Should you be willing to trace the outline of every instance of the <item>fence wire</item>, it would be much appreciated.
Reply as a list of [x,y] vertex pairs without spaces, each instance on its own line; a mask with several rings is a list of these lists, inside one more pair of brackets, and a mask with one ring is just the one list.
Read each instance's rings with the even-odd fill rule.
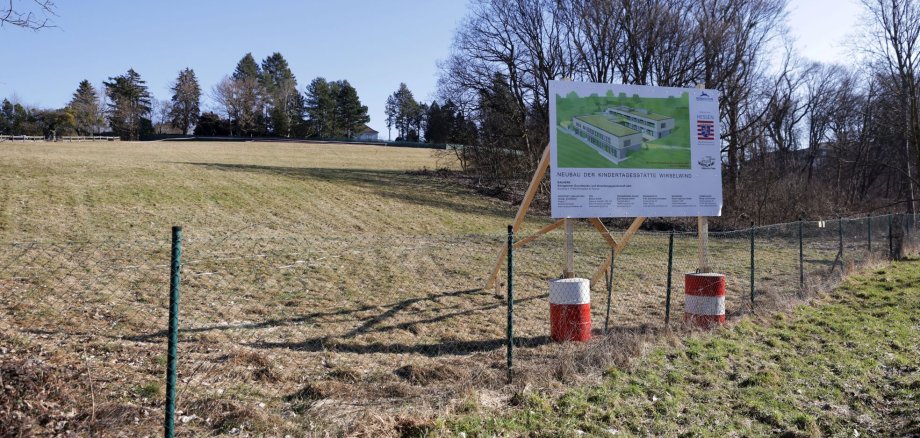
[[[495,387],[503,384],[506,317],[504,260],[496,288],[483,288],[507,235],[384,236],[366,235],[196,238],[191,229],[182,247],[177,432],[189,436],[218,433],[294,434],[350,430],[366,420],[416,411],[421,405],[438,412],[471,387]],[[78,411],[52,432],[157,433],[163,417],[170,254],[168,239],[132,241],[59,242],[15,242],[0,244],[0,303],[5,314],[0,326],[2,378],[11,379],[9,366],[34,366],[51,375],[70,369],[71,391],[58,387],[61,402]],[[908,214],[789,223],[709,234],[709,265],[727,278],[726,314],[730,320],[783,307],[837,283],[845,272],[888,258],[902,233],[907,247],[917,239],[916,219]],[[564,235],[554,231],[514,251],[516,375],[526,382],[540,379],[549,367],[551,378],[565,377],[557,359],[573,351],[548,339],[547,281],[562,275]],[[614,261],[610,322],[611,334],[600,343],[618,343],[623,336],[662,330],[666,305],[669,232],[638,232]],[[699,268],[698,240],[695,233],[675,232],[672,261],[671,319],[679,322],[683,309],[683,275]],[[612,250],[591,226],[575,232],[575,272],[591,279]],[[604,279],[593,286],[591,314],[596,335],[604,326],[607,302]],[[0,423],[15,424],[7,411]]]

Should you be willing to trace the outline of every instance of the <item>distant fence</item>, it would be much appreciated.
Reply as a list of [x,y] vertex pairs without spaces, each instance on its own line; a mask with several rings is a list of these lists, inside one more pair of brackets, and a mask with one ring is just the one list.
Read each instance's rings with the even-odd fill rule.
[[0,142],[5,141],[20,141],[24,142],[29,141],[35,142],[36,141],[44,141],[46,137],[42,136],[38,136],[16,135],[0,135]]
[[60,136],[55,139],[50,139],[43,136],[11,135],[0,135],[0,142],[9,141],[20,141],[24,142],[29,141],[33,142],[44,141],[73,142],[111,141],[120,141],[120,137],[116,136]]
[[[397,399],[431,396],[432,403],[463,396],[470,386],[503,387],[505,379],[506,295],[481,288],[501,245],[525,240],[508,234],[386,235],[359,233],[285,233],[278,229],[264,236],[205,236],[187,228],[183,241],[167,239],[169,229],[156,238],[141,236],[133,240],[0,242],[0,337],[12,326],[19,355],[54,353],[59,361],[74,357],[73,367],[93,379],[95,417],[89,416],[90,401],[75,407],[77,420],[125,434],[162,427],[164,400],[168,395],[179,416],[175,427],[190,437],[244,430],[255,435],[317,427],[314,419],[351,415],[356,409],[383,410]],[[514,250],[513,336],[515,379],[542,372],[560,378],[578,371],[579,356],[609,368],[608,351],[636,336],[664,333],[668,314],[683,314],[682,273],[693,272],[698,262],[696,233],[639,231],[616,259],[613,273],[593,289],[592,320],[598,340],[579,346],[554,346],[549,338],[548,280],[561,272],[563,233],[551,233]],[[915,215],[893,215],[794,222],[725,232],[710,232],[710,268],[726,276],[725,312],[730,320],[789,306],[814,293],[837,285],[848,271],[886,262],[902,243],[913,246],[920,234]],[[575,232],[575,271],[589,277],[612,251],[594,229]],[[175,386],[161,384],[167,367],[179,371]],[[180,344],[166,351],[168,339]]]
[[58,141],[69,142],[81,142],[104,141],[120,141],[120,137],[116,136],[62,136],[58,137]]
[[142,140],[185,141],[214,141],[237,142],[251,142],[255,141],[262,142],[308,143],[362,144],[397,147],[405,147],[435,149],[440,150],[462,148],[462,145],[453,144],[398,141],[374,140],[362,140],[347,138],[296,138],[274,137],[250,137],[228,136],[183,136],[182,135],[152,135],[142,137]]

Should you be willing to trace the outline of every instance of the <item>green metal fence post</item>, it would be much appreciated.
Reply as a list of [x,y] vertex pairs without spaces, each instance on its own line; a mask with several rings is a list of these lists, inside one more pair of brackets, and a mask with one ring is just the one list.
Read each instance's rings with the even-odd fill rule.
[[604,326],[604,334],[606,335],[608,331],[610,314],[611,310],[612,288],[614,275],[616,251],[613,247],[611,250],[611,262],[609,272],[607,279],[607,304],[605,321]]
[[868,251],[871,257],[872,245],[872,219],[870,214],[867,214],[867,245]]
[[175,225],[172,229],[171,264],[170,273],[170,285],[167,364],[165,419],[164,434],[165,438],[173,438],[175,431],[176,386],[177,370],[178,319],[181,258],[181,246],[182,228]]
[[893,219],[893,215],[889,213],[888,218],[888,231],[889,255],[889,259],[893,259],[893,242],[892,231],[893,225],[892,223]]
[[750,292],[751,308],[753,313],[754,308],[755,290],[755,230],[753,221],[751,222],[750,235]]
[[668,325],[670,320],[671,294],[672,284],[672,271],[674,236],[674,230],[672,229],[669,235],[668,260],[667,276],[666,299],[666,305],[665,324]]
[[844,262],[844,255],[843,236],[842,217],[838,217],[838,231],[839,239],[838,248],[841,265],[841,269],[843,272]]
[[804,264],[803,241],[803,220],[800,218],[798,222],[799,251],[799,257],[800,279],[800,289],[804,291]]
[[507,263],[507,376],[509,385],[512,381],[513,333],[513,303],[514,299],[513,290],[513,251],[514,235],[513,226],[509,225],[507,229],[508,233],[507,240],[508,238]]

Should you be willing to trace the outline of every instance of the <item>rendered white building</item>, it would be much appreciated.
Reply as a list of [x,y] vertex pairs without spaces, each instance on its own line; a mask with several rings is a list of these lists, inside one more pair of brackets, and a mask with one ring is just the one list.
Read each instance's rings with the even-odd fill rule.
[[609,107],[604,113],[615,117],[614,122],[635,130],[641,132],[647,139],[658,139],[670,134],[673,130],[675,125],[675,120],[671,117],[666,116],[650,112],[648,110],[626,106]]
[[596,147],[619,161],[628,158],[628,153],[639,149],[643,142],[643,136],[641,132],[614,122],[602,115],[587,115],[573,118],[572,123],[573,131]]

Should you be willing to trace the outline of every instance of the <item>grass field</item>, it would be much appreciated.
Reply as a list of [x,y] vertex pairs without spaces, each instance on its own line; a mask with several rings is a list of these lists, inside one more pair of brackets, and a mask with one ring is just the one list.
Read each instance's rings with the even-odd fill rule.
[[[642,353],[641,344],[662,334],[667,266],[667,234],[641,232],[617,259],[610,335],[583,345],[556,345],[547,339],[546,282],[561,270],[561,235],[555,232],[516,252],[515,384],[504,383],[505,304],[500,294],[481,289],[516,205],[478,195],[459,179],[417,170],[455,167],[449,156],[422,149],[283,143],[125,143],[0,145],[0,377],[19,391],[2,400],[30,401],[20,406],[0,406],[0,416],[24,411],[34,433],[158,434],[162,414],[170,225],[184,225],[179,378],[180,432],[191,436],[247,433],[300,436],[306,431],[383,436],[430,430],[438,417],[480,409],[502,410],[522,388],[536,388],[548,397],[575,383],[597,382],[602,370]],[[802,298],[798,286],[798,248],[792,227],[764,229],[758,236],[757,308],[788,305]],[[728,275],[728,316],[734,321],[749,313],[748,234],[729,233],[711,236],[712,267]],[[837,243],[836,229],[809,229],[806,238],[806,281],[815,288],[840,273],[830,274]],[[592,227],[580,224],[576,236],[576,272],[589,277],[609,251]],[[678,234],[675,244],[675,283],[696,264],[695,236]],[[847,235],[847,266],[866,258],[865,245],[849,235],[866,229],[856,225]],[[595,329],[602,327],[607,297],[596,286],[592,311]],[[23,432],[15,417],[0,417],[2,435]],[[533,213],[522,236],[550,222]],[[684,297],[674,292],[672,314],[680,316]],[[46,429],[63,422],[63,431]]]
[[168,236],[169,225],[182,224],[195,234],[216,235],[244,228],[251,236],[268,235],[277,228],[310,234],[331,233],[375,233],[428,234],[501,230],[511,209],[429,179],[407,175],[405,171],[455,166],[449,155],[439,156],[431,150],[352,145],[294,144],[278,143],[123,142],[119,143],[23,144],[2,144],[0,154],[0,241],[43,239],[47,240]]
[[698,336],[670,340],[672,345],[660,345],[628,368],[609,368],[601,385],[577,388],[557,398],[526,389],[516,395],[517,405],[505,415],[471,413],[452,419],[440,427],[446,436],[463,430],[470,436],[600,436],[621,434],[631,436],[915,436],[920,435],[920,329],[920,261],[914,260],[852,278],[828,296],[813,304],[765,321],[747,320],[714,336]]

